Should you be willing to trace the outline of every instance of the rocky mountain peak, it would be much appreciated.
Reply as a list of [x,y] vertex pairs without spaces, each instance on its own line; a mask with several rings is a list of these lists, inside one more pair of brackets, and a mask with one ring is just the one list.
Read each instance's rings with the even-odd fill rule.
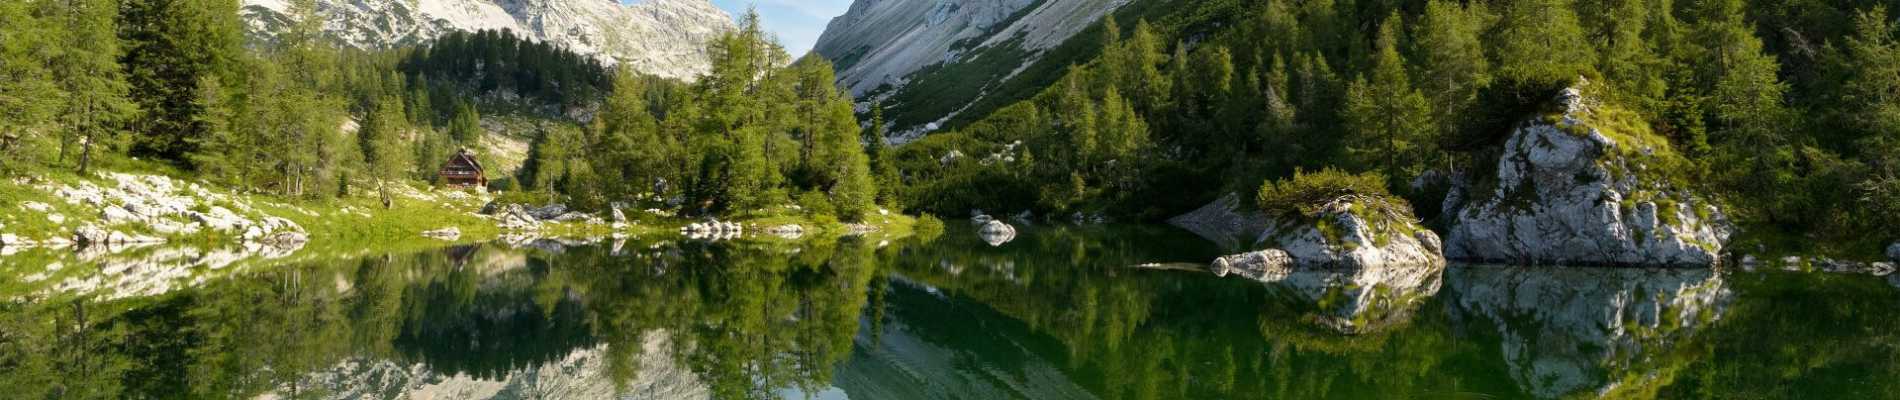
[[[735,29],[733,17],[706,0],[644,0],[624,5],[615,0],[317,0],[317,13],[324,19],[323,28],[327,35],[345,45],[367,49],[391,48],[419,44],[449,31],[508,30],[529,39],[557,44],[579,53],[590,55],[609,65],[626,64],[639,71],[670,78],[691,79],[708,71],[709,65],[705,45],[720,34]],[[268,41],[289,25],[287,0],[243,0],[242,12],[251,37]]]

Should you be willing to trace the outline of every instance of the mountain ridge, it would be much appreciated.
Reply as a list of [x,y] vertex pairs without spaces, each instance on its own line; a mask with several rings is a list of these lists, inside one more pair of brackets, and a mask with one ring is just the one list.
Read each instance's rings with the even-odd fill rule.
[[[991,93],[986,88],[1011,79],[1043,60],[1047,53],[1130,2],[1126,0],[1017,0],[935,1],[856,0],[846,13],[831,20],[812,51],[837,63],[839,83],[860,98],[860,112],[867,111],[871,104],[881,104],[895,115],[889,136],[902,143],[932,131]],[[955,84],[963,90],[948,91],[936,90],[935,86]],[[960,73],[938,73],[949,69]]]
[[[323,17],[323,32],[341,44],[362,49],[385,49],[419,44],[449,31],[508,30],[533,40],[552,43],[595,58],[608,65],[626,64],[641,72],[674,79],[694,79],[710,70],[705,44],[719,35],[737,28],[732,16],[705,0],[649,0],[623,5],[613,0],[316,0],[317,14]],[[288,25],[290,5],[287,0],[243,0],[240,11],[248,37],[268,43]]]

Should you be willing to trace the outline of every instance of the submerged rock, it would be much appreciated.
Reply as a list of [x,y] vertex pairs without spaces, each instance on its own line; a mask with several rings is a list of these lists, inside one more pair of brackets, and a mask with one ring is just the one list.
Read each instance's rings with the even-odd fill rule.
[[1678,160],[1665,140],[1649,132],[1611,132],[1606,129],[1642,130],[1641,124],[1615,123],[1618,118],[1637,118],[1608,109],[1594,109],[1579,89],[1566,89],[1557,99],[1565,109],[1561,116],[1548,116],[1523,124],[1509,138],[1498,161],[1495,183],[1490,190],[1469,192],[1471,188],[1455,188],[1448,201],[1461,203],[1469,197],[1471,204],[1456,204],[1445,252],[1451,259],[1538,264],[1570,264],[1707,267],[1715,264],[1732,230],[1718,206],[1669,182],[1667,161]]

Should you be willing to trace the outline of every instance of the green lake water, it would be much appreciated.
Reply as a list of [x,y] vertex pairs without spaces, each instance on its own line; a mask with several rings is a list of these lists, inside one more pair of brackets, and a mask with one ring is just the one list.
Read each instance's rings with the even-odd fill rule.
[[371,249],[339,254],[160,247],[114,251],[8,250],[0,259],[0,399],[176,398],[477,399],[711,398],[928,399],[1482,399],[1569,398],[1900,399],[1900,278],[1854,275],[1454,265],[1450,268],[1296,272],[1257,280],[1215,276],[1183,263],[1206,262],[1223,252],[1198,239],[1169,228],[1026,228],[1013,242],[991,247],[966,227],[953,227],[939,238],[896,241],[704,242],[667,238],[475,245],[388,254]]

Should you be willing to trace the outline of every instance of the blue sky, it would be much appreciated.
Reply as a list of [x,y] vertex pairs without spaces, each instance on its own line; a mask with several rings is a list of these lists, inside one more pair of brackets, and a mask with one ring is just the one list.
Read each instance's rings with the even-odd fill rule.
[[[748,7],[755,5],[762,17],[766,29],[777,35],[780,41],[794,57],[801,56],[811,49],[831,18],[843,14],[849,7],[853,0],[711,0],[714,4],[737,17],[743,14]],[[622,0],[623,3],[634,3],[640,0]]]

